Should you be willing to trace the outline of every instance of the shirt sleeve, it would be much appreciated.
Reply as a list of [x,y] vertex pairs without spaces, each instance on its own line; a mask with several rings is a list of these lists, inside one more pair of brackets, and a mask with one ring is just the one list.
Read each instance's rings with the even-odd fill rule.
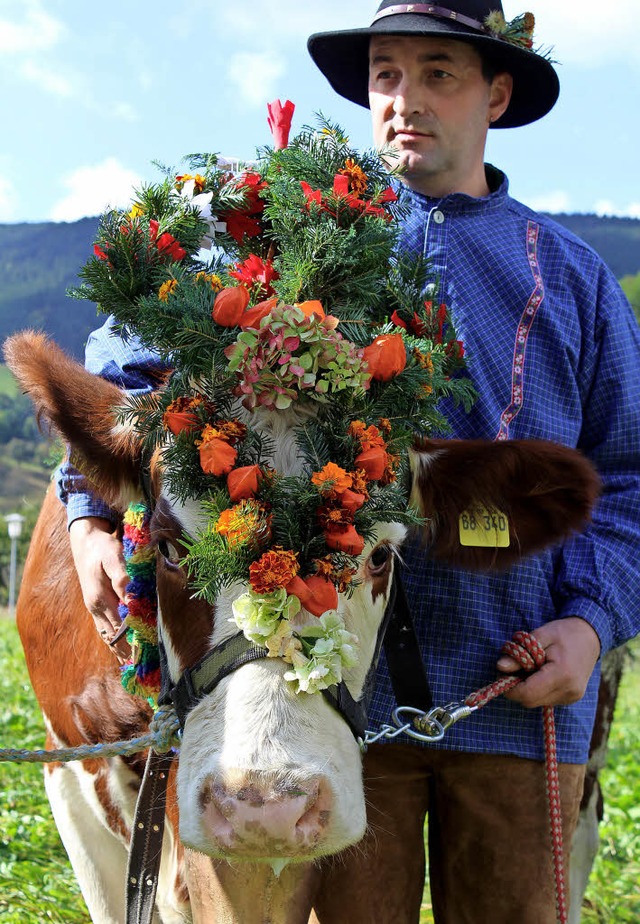
[[[85,354],[85,369],[102,377],[132,394],[145,393],[157,387],[163,374],[168,369],[157,353],[144,346],[136,336],[123,337],[117,330],[115,321],[111,315],[101,327],[88,336]],[[58,468],[54,475],[57,495],[67,509],[67,526],[77,519],[90,516],[101,517],[110,521],[114,529],[120,517],[96,495],[87,479],[67,459]]]
[[556,588],[561,616],[579,616],[591,624],[600,638],[603,653],[640,633],[640,378],[637,371],[640,358],[640,329],[628,303],[612,274],[603,266],[597,289],[597,307],[593,330],[585,333],[581,380],[584,413],[579,447],[595,464],[602,479],[603,490],[594,512],[592,523],[585,532],[575,536],[563,546]]

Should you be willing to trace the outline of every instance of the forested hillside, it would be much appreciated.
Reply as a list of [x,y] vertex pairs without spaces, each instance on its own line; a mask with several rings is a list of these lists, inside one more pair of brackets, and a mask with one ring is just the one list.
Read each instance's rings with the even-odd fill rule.
[[62,346],[78,358],[82,358],[87,334],[98,325],[95,305],[88,302],[73,300],[65,295],[67,288],[78,284],[77,272],[90,256],[98,219],[84,219],[73,223],[55,223],[0,225],[0,341],[11,333],[29,327],[45,331]]

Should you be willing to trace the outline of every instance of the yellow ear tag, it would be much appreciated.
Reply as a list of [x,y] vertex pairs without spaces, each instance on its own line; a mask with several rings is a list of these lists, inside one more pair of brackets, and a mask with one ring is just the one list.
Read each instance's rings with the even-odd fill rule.
[[481,504],[471,510],[466,510],[461,513],[459,519],[459,532],[460,544],[463,546],[489,548],[507,548],[510,544],[508,517],[500,511],[494,508],[490,510]]

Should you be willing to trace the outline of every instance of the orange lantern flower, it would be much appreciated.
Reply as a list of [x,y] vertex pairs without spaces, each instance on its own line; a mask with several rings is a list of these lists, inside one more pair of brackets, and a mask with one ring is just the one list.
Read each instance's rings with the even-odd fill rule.
[[350,555],[360,555],[363,550],[365,541],[363,537],[358,533],[352,524],[346,530],[340,531],[325,531],[324,535],[326,544],[329,548],[335,551],[340,551]]
[[365,450],[358,455],[355,460],[356,466],[364,470],[369,481],[376,481],[382,478],[387,466],[388,458],[386,450],[380,446],[375,446]]
[[364,494],[354,491],[350,489],[346,489],[340,496],[339,500],[342,507],[352,514],[362,507],[365,502],[366,498]]
[[223,288],[216,296],[212,313],[213,320],[218,324],[225,327],[229,327],[238,326],[248,304],[250,297],[248,289],[243,285]]
[[241,500],[253,498],[258,490],[259,480],[262,473],[259,465],[251,465],[233,469],[227,476],[227,486],[231,500],[235,503]]
[[237,451],[227,442],[219,438],[215,437],[201,443],[199,450],[201,468],[205,473],[217,476],[227,475],[233,469],[237,456]]
[[240,324],[243,329],[259,329],[261,320],[269,314],[276,306],[278,301],[276,297],[272,297],[258,303],[251,308],[244,312]]
[[368,366],[372,378],[379,381],[388,381],[403,371],[406,366],[406,352],[403,338],[401,334],[388,334],[376,337],[370,346],[364,348],[363,357]]
[[307,318],[314,314],[318,316],[322,320],[326,317],[322,304],[319,300],[308,300],[300,303],[296,303],[296,307],[300,309]]
[[315,574],[304,578],[294,577],[285,588],[288,594],[295,595],[299,599],[302,606],[313,615],[318,617],[329,610],[336,609],[338,604],[338,595],[335,585],[325,576]]

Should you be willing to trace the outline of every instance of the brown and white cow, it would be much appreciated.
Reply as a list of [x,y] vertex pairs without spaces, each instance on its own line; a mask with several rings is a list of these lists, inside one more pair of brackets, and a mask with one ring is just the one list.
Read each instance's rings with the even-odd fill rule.
[[[344,720],[321,695],[294,694],[283,677],[288,666],[276,658],[246,664],[226,678],[190,712],[185,725],[173,798],[169,802],[162,873],[156,901],[158,922],[218,922],[305,924],[309,915],[318,871],[312,861],[358,842],[367,826],[358,745]],[[501,567],[520,556],[562,538],[585,523],[598,492],[598,477],[579,453],[549,443],[424,441],[413,450],[414,501],[428,519],[426,540],[431,552],[465,568]],[[62,507],[50,492],[43,507],[24,572],[17,617],[31,679],[45,718],[49,748],[132,737],[146,729],[151,714],[145,703],[129,696],[120,688],[117,660],[97,638],[83,605],[70,554]],[[140,497],[140,447],[134,433],[116,422],[115,409],[127,401],[120,389],[86,372],[42,336],[30,332],[10,338],[5,347],[7,361],[39,411],[72,446],[101,496],[116,509]],[[46,786],[54,815],[94,923],[122,924],[126,857],[141,769],[141,757],[90,760],[46,769]],[[236,630],[228,620],[238,586],[220,596],[214,608],[192,598],[182,569],[158,552],[159,623],[172,680]],[[360,558],[358,588],[349,600],[340,598],[339,608],[347,626],[359,638],[359,661],[344,676],[353,697],[359,699],[389,595],[395,560],[407,530],[396,524],[382,524]],[[158,501],[152,522],[152,534],[163,549],[179,546],[183,532],[193,534],[204,519],[198,503],[180,504],[163,490],[161,465],[157,458],[152,467],[153,489]],[[461,546],[457,537],[460,512],[479,503],[508,513],[513,540],[509,549],[479,550]],[[262,411],[251,423],[268,431],[277,449],[271,462],[278,471],[295,474],[299,466],[293,434],[296,417]],[[271,871],[288,861],[279,878]]]

